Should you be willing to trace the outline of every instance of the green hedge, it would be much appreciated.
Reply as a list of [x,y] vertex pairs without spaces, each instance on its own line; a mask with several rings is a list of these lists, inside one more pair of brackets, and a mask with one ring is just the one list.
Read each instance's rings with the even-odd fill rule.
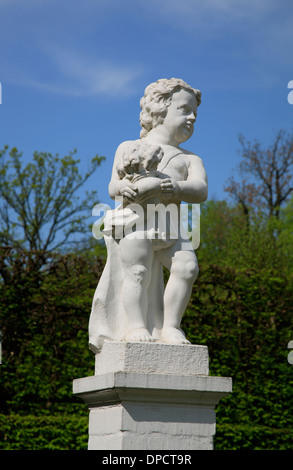
[[88,439],[88,414],[84,417],[80,417],[61,415],[42,416],[22,415],[16,415],[0,415],[0,450],[86,450]]
[[[4,254],[0,266],[8,278],[0,284],[0,324],[3,335],[0,395],[0,449],[34,449],[78,450],[87,448],[87,436],[88,414],[83,403],[72,394],[72,381],[77,378],[92,375],[94,370],[94,356],[88,348],[88,319],[93,293],[102,270],[98,260],[70,256],[48,259],[46,268],[39,271],[28,267],[40,260],[33,252],[15,256],[8,275],[4,268],[8,261]],[[217,433],[215,439],[216,449],[292,449],[293,409],[293,383],[292,366],[288,362],[288,342],[293,338],[292,291],[292,279],[288,280],[281,269],[277,272],[265,269],[258,271],[254,266],[248,269],[236,269],[201,263],[201,270],[183,319],[182,326],[192,344],[208,345],[211,376],[233,377],[233,392],[219,403],[217,410]]]
[[[19,415],[0,415],[0,450],[86,450],[88,438],[88,416],[83,417],[79,417],[59,415],[45,416]],[[275,429],[263,426],[217,424],[216,429],[216,434],[214,440],[215,450],[293,450],[293,429]]]
[[293,430],[289,428],[287,429],[276,429],[264,426],[239,425],[221,424],[217,424],[216,429],[216,433],[214,441],[215,450],[293,450]]

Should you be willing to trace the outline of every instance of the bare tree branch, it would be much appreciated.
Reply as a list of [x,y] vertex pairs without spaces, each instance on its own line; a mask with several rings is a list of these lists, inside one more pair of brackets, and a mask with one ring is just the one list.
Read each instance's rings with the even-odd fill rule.
[[234,180],[230,179],[224,189],[227,192],[239,203],[241,204],[245,213],[249,213],[249,210],[262,209],[266,211],[269,216],[274,216],[279,218],[281,206],[287,201],[293,189],[291,182],[293,174],[293,134],[289,135],[281,129],[276,135],[272,145],[266,149],[262,149],[259,142],[247,142],[243,136],[240,136],[239,140],[242,147],[242,159],[239,166],[240,174],[244,175],[241,185]]

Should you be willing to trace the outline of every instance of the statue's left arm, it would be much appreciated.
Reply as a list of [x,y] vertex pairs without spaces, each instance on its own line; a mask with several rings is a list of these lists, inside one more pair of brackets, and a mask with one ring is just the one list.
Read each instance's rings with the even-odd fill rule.
[[208,198],[208,188],[207,175],[202,161],[197,155],[192,154],[184,157],[187,159],[187,177],[183,180],[176,181],[171,178],[168,178],[162,181],[161,186],[163,193],[170,193],[170,199],[175,202],[178,201],[183,201],[187,203],[202,203]]

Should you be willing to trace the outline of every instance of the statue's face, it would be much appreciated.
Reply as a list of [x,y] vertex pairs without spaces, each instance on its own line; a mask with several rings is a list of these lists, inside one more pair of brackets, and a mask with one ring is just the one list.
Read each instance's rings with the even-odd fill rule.
[[172,97],[172,101],[168,108],[167,114],[162,124],[161,125],[165,133],[168,132],[178,145],[186,141],[192,136],[197,113],[197,103],[195,95],[191,92],[182,89],[178,92],[175,92]]

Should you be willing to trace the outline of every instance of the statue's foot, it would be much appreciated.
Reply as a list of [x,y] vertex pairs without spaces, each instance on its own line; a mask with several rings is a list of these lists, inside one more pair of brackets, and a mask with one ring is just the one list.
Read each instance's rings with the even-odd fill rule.
[[127,341],[132,342],[150,342],[154,341],[154,340],[149,332],[146,328],[135,328],[137,329],[133,329],[129,334],[127,338]]
[[186,338],[184,333],[180,328],[170,327],[165,327],[167,328],[163,328],[161,335],[161,340],[164,342],[171,344],[192,344]]

